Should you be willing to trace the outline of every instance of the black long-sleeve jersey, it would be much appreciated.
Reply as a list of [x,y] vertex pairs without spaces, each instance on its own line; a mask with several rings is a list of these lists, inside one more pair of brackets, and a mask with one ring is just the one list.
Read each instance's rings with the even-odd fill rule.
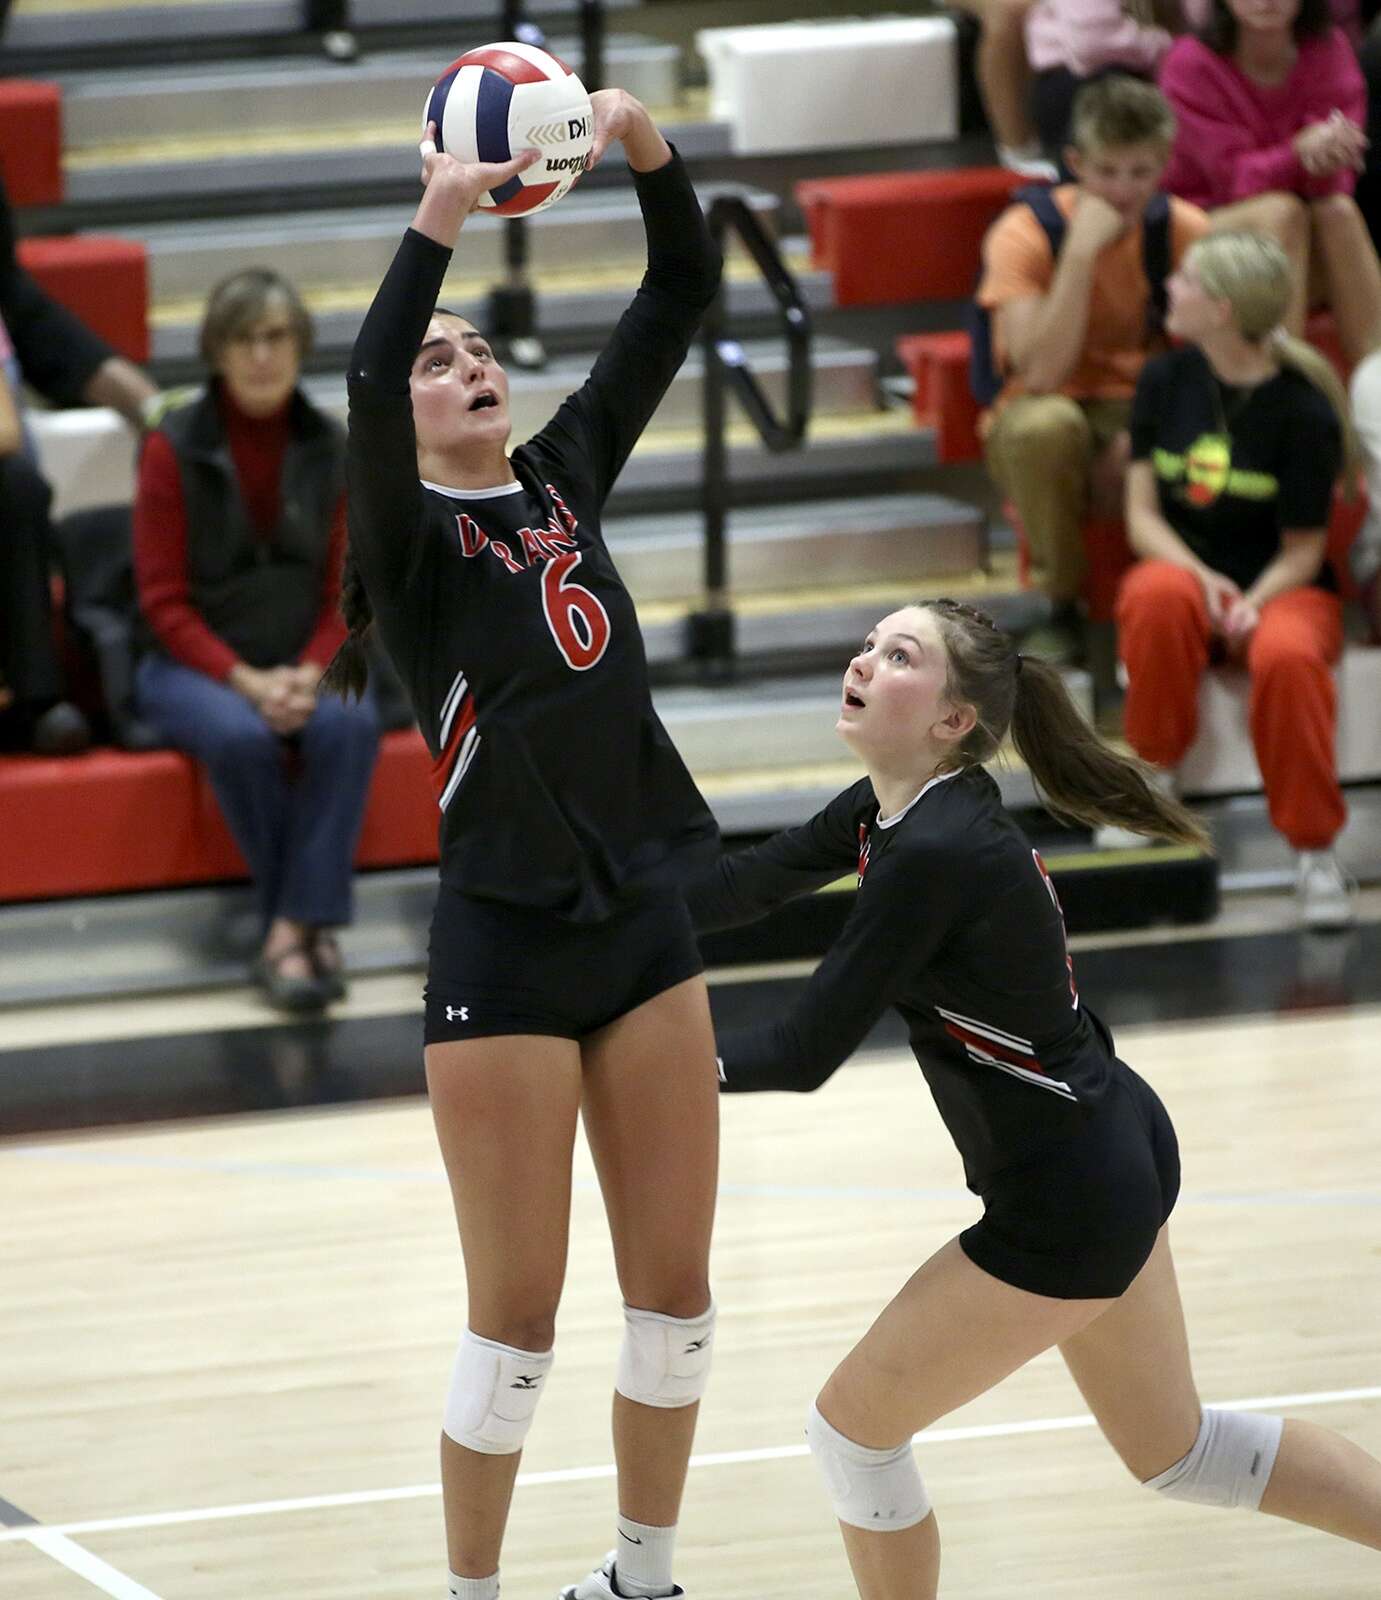
[[816,1089],[842,1064],[890,1005],[906,1020],[913,1051],[962,1158],[969,1187],[981,1194],[997,1174],[1036,1155],[1051,1141],[1081,1130],[1120,1065],[1108,1029],[1080,1003],[1056,893],[1039,855],[1001,805],[997,785],[978,768],[931,780],[909,806],[882,822],[870,780],[861,779],[808,822],[747,851],[724,856],[688,884],[688,898],[697,927],[706,930],[751,921],[787,899],[816,890],[856,865],[858,894],[844,928],[789,1013],[776,1022],[728,1033],[718,1041],[726,1090]]
[[440,808],[442,879],[466,894],[544,908],[578,923],[602,919],[630,891],[681,875],[696,849],[714,848],[716,824],[651,705],[643,644],[632,604],[603,540],[599,514],[614,480],[686,355],[693,332],[719,281],[720,259],[681,161],[676,155],[666,167],[634,177],[650,246],[647,274],[588,379],[535,437],[511,453],[516,486],[464,493],[419,482],[409,378],[452,252],[409,228],[372,306],[355,347],[349,381],[348,505],[351,542],[386,647],[407,687],[432,756]]

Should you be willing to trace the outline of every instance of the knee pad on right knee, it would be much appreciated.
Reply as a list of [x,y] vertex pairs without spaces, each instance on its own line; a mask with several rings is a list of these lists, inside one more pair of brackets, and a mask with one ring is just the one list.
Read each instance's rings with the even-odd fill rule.
[[807,1420],[806,1435],[810,1451],[819,1468],[836,1516],[843,1523],[871,1531],[900,1531],[922,1522],[932,1509],[909,1441],[891,1450],[867,1447],[851,1440],[834,1428],[813,1404]]
[[476,1336],[467,1328],[461,1339],[446,1400],[442,1430],[453,1442],[480,1453],[498,1455],[517,1453],[522,1448],[554,1358],[554,1350],[538,1353],[526,1352]]
[[1276,1459],[1283,1428],[1282,1419],[1274,1416],[1204,1408],[1196,1442],[1181,1460],[1143,1485],[1175,1499],[1225,1508],[1258,1509]]

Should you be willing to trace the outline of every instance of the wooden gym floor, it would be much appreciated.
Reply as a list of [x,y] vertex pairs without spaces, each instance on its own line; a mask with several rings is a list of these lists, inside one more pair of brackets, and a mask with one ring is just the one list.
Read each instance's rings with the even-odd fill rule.
[[[121,1126],[120,1085],[142,1069],[188,1085],[227,1075],[258,1033],[215,997],[158,1021],[82,1008],[11,1019],[0,1047],[0,1101],[50,1067],[91,1128],[56,1134],[20,1092],[29,1131],[0,1142],[4,1250],[0,1296],[0,1594],[7,1600],[258,1600],[434,1600],[445,1591],[435,1453],[439,1408],[465,1300],[453,1224],[424,1100],[387,1075],[367,1100],[292,1087],[314,1070],[312,1055],[277,1057],[280,1109],[212,1116],[195,1094],[140,1113],[185,1119]],[[1346,942],[1286,939],[1304,973],[1281,971],[1280,933],[1131,940],[1076,955],[1085,998],[1114,1022],[1121,1050],[1166,1099],[1183,1142],[1185,1189],[1172,1230],[1204,1399],[1283,1410],[1335,1426],[1381,1455],[1381,1091],[1381,964],[1371,921]],[[853,1593],[836,1531],[803,1449],[802,1414],[821,1381],[912,1267],[977,1214],[912,1060],[883,1034],[818,1095],[727,1099],[715,1268],[721,1334],[684,1511],[677,1575],[692,1600],[843,1599]],[[920,1438],[917,1453],[941,1521],[946,1596],[1086,1600],[1316,1600],[1381,1596],[1381,1555],[1261,1517],[1160,1503],[1134,1485],[1095,1431],[1057,1357],[1047,1356]],[[505,1597],[551,1597],[603,1554],[613,1534],[607,1398],[621,1323],[609,1252],[588,1158],[579,1150],[570,1270],[553,1379],[525,1452],[503,1568]],[[334,1036],[381,1024],[365,993]],[[99,1052],[104,1069],[63,1076],[70,1051]],[[1216,973],[1221,1017],[1204,1004],[1205,973]],[[732,985],[740,1008],[760,986]]]

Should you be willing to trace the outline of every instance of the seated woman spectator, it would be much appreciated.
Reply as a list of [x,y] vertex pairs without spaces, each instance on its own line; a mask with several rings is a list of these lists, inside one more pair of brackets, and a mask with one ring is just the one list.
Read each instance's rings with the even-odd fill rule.
[[1331,305],[1345,355],[1355,364],[1381,342],[1381,266],[1352,193],[1366,148],[1366,96],[1360,68],[1348,38],[1330,19],[1327,0],[1215,0],[1201,36],[1177,39],[1161,66],[1160,84],[1177,114],[1178,134],[1166,180],[1167,189],[1215,213],[1213,226],[1263,232],[1278,240],[1290,258],[1294,283],[1284,325],[1299,335],[1311,304]]
[[319,677],[345,635],[337,610],[345,536],[343,431],[309,402],[296,383],[313,334],[308,314],[292,286],[271,272],[252,268],[227,278],[211,293],[201,331],[201,351],[212,379],[192,401],[170,412],[145,441],[133,514],[136,578],[149,648],[135,671],[139,712],[167,741],[204,761],[220,804],[254,879],[266,931],[256,973],[268,1002],[284,1010],[313,1010],[344,993],[339,950],[329,930],[351,920],[353,854],[377,747],[378,729],[372,702],[350,703],[316,693]]
[[1299,911],[1307,927],[1343,927],[1352,919],[1352,896],[1331,847],[1346,817],[1335,761],[1336,688],[1331,668],[1343,648],[1342,609],[1325,551],[1331,499],[1341,469],[1352,482],[1357,462],[1343,389],[1333,369],[1319,353],[1279,331],[1291,291],[1289,262],[1275,241],[1241,231],[1211,234],[1194,245],[1169,284],[1168,330],[1187,344],[1148,363],[1138,385],[1131,424],[1132,462],[1127,475],[1126,518],[1130,543],[1141,561],[1125,576],[1116,607],[1120,652],[1129,679],[1123,726],[1135,751],[1170,777],[1195,737],[1199,681],[1211,659],[1243,663],[1251,675],[1250,728],[1273,823],[1296,850]]
[[1074,96],[1084,84],[1113,71],[1152,79],[1173,38],[1186,27],[1179,0],[1038,0],[1026,18],[1026,50],[1033,75],[1031,103],[1034,120],[1043,150],[1058,154],[1068,142]]

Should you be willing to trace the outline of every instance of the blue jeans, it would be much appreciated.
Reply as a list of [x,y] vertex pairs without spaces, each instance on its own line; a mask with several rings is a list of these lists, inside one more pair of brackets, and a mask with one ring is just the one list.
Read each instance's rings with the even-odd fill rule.
[[203,761],[226,821],[249,867],[265,923],[279,916],[317,927],[347,925],[352,913],[353,858],[378,745],[379,729],[372,697],[358,703],[323,694],[304,728],[289,740],[274,734],[253,704],[227,685],[158,653],[149,653],[137,665],[135,681],[137,711],[169,744]]

